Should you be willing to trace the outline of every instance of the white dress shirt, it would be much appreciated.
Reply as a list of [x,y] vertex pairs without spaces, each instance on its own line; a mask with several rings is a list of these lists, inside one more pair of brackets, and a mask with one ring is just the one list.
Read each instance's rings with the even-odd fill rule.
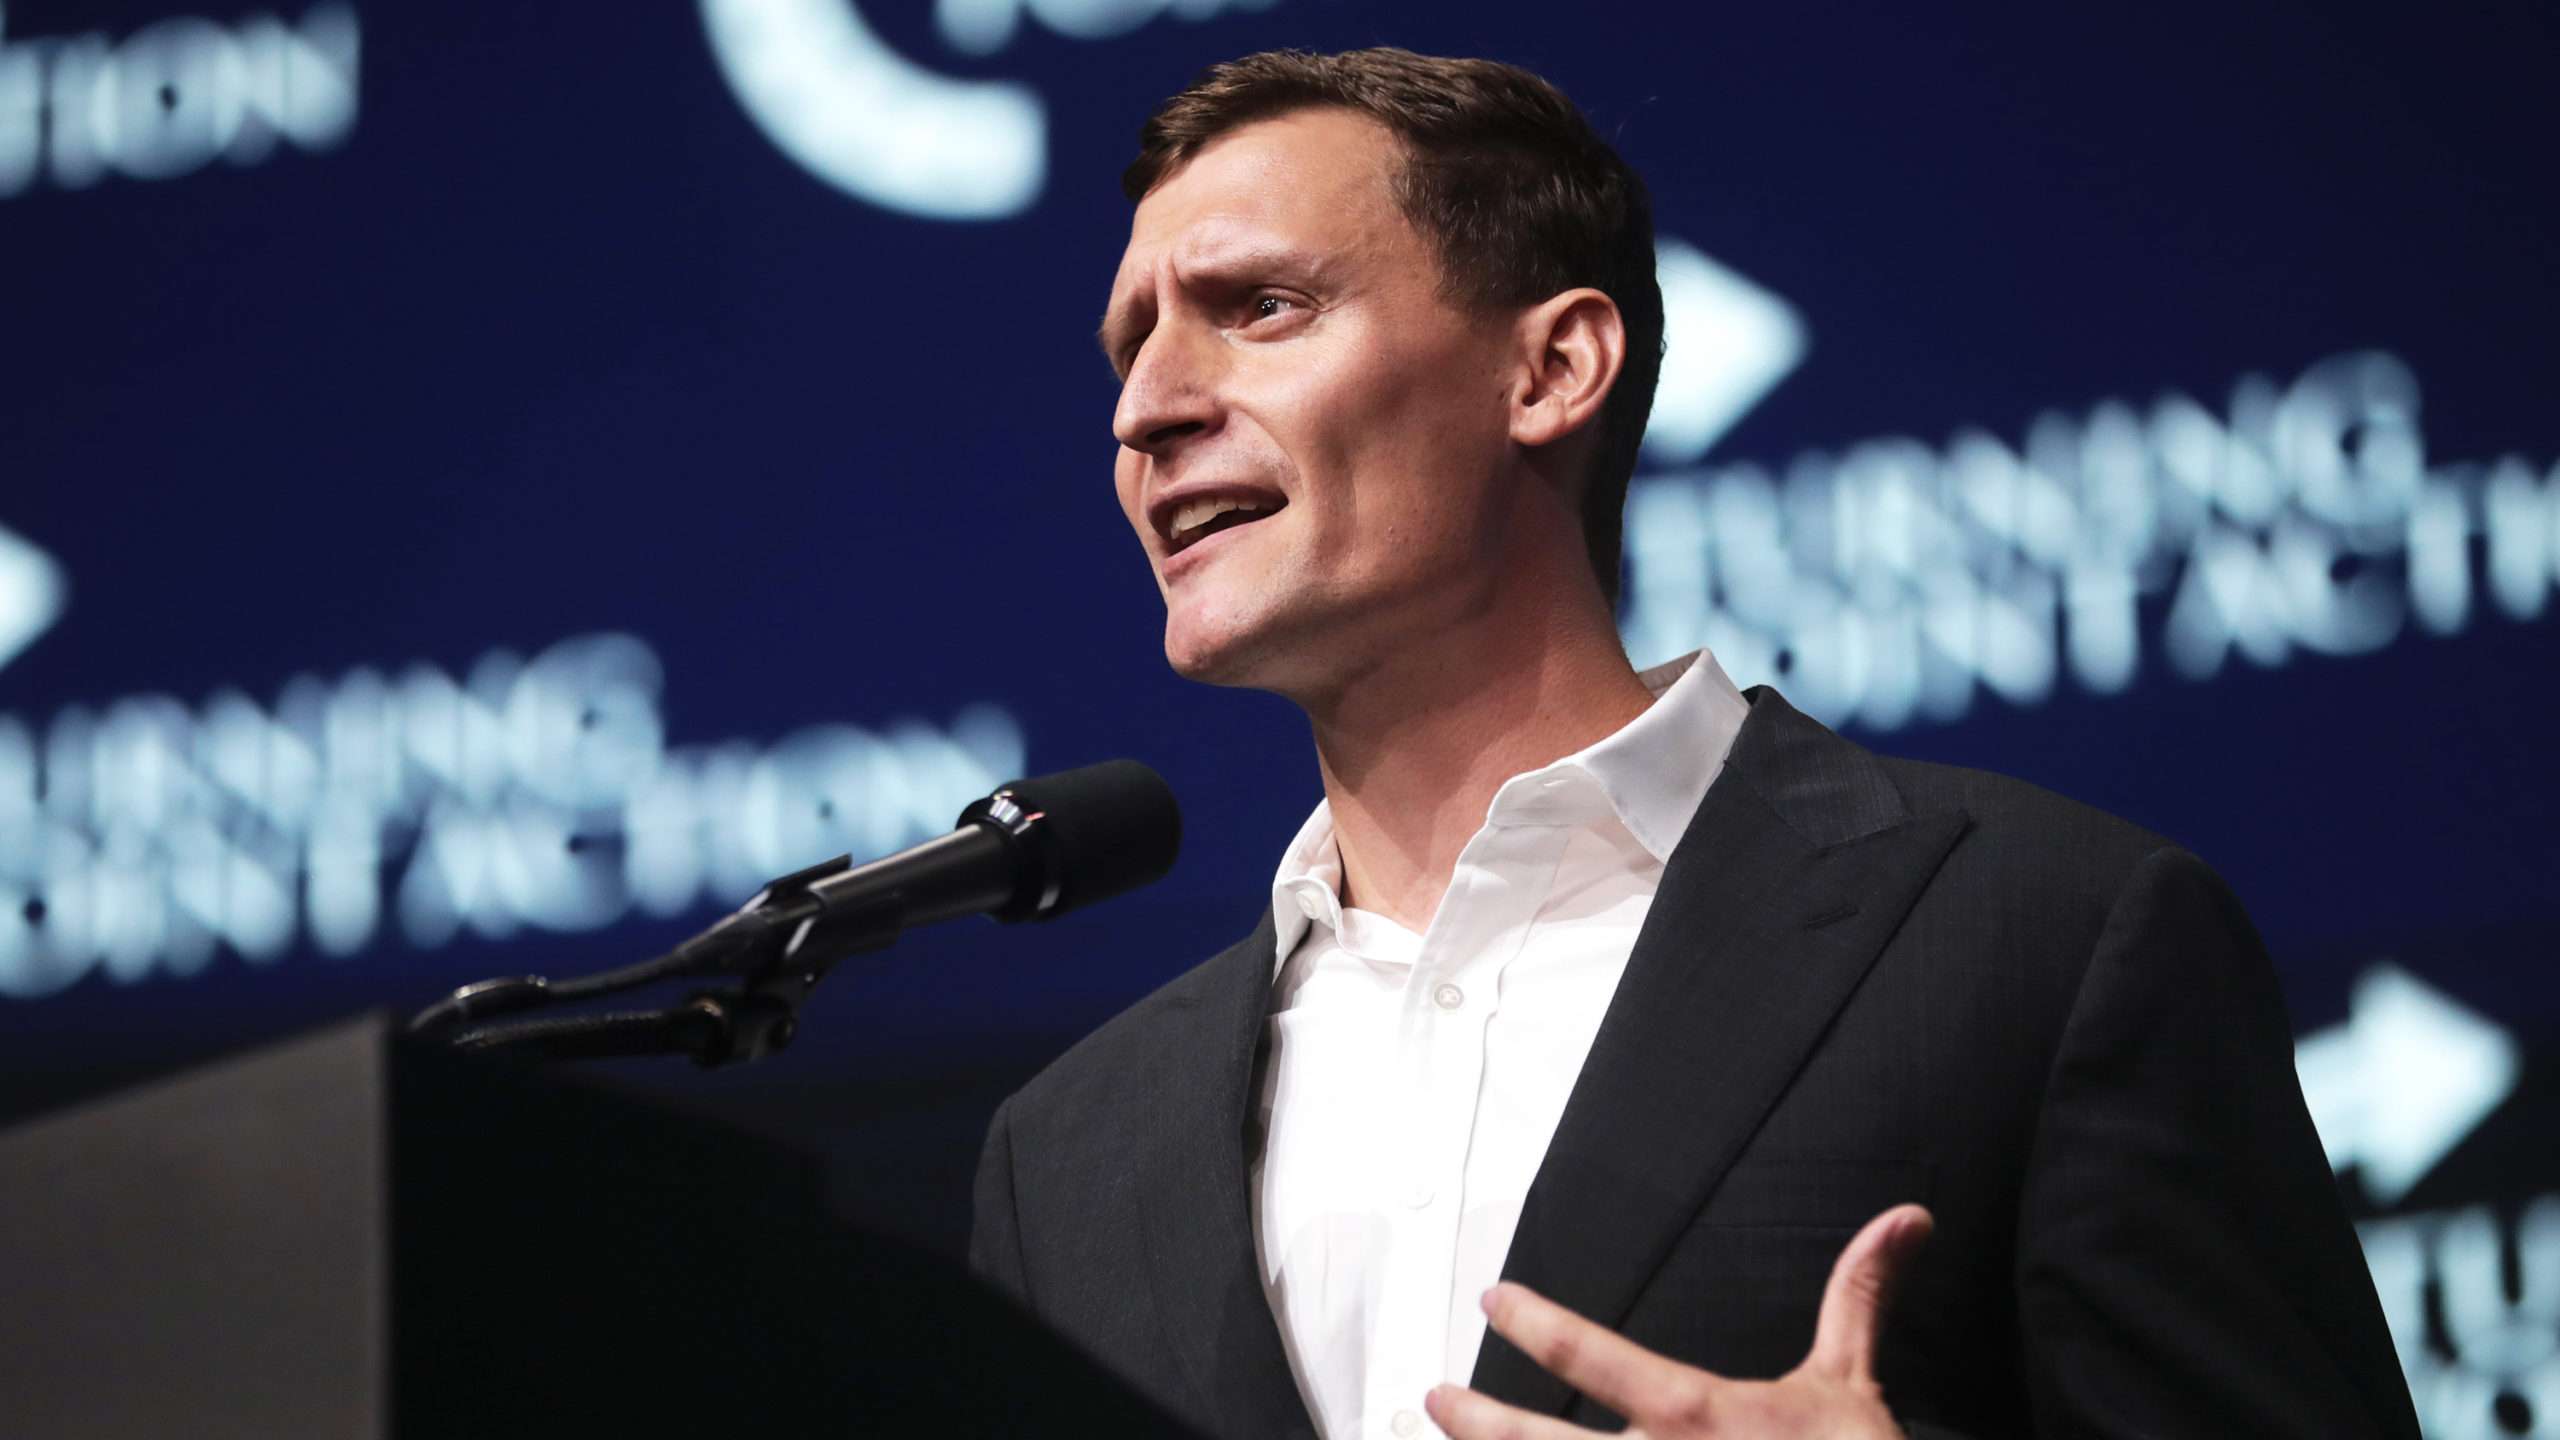
[[1478,1297],[1498,1280],[1520,1212],[1672,853],[1725,757],[1750,707],[1710,655],[1701,651],[1643,674],[1657,701],[1630,724],[1584,751],[1505,782],[1461,856],[1426,932],[1339,904],[1340,863],[1328,806],[1320,803],[1284,856],[1273,887],[1279,966],[1252,1181],[1260,1271],[1298,1384],[1324,1440],[1410,1440],[1438,1434],[1421,1407],[1433,1384],[1468,1380],[1486,1328]]

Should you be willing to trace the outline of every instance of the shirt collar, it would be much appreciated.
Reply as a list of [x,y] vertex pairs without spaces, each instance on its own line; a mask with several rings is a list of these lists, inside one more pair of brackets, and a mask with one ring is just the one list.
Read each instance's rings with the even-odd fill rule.
[[[1701,649],[1638,675],[1656,702],[1618,731],[1577,753],[1504,782],[1488,809],[1486,825],[1582,824],[1612,813],[1655,860],[1666,862],[1722,767],[1750,707],[1710,652]],[[1316,919],[1340,931],[1340,863],[1328,803],[1320,801],[1285,851],[1274,879],[1272,904],[1279,959],[1287,959]]]
[[1338,933],[1342,922],[1339,894],[1341,874],[1339,853],[1330,816],[1329,800],[1320,800],[1285,851],[1274,882],[1271,905],[1279,960],[1287,960],[1313,922],[1320,920]]

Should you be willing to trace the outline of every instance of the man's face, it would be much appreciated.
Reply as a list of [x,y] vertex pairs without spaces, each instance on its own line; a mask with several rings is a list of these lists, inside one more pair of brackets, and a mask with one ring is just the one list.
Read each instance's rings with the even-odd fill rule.
[[1106,314],[1102,340],[1125,384],[1115,414],[1118,498],[1151,559],[1168,607],[1166,653],[1175,670],[1197,679],[1267,688],[1305,701],[1426,644],[1432,628],[1480,610],[1497,579],[1510,516],[1501,482],[1510,453],[1505,369],[1511,327],[1444,301],[1437,255],[1399,210],[1391,186],[1404,157],[1390,131],[1351,112],[1323,108],[1252,124],[1217,140],[1141,200]]

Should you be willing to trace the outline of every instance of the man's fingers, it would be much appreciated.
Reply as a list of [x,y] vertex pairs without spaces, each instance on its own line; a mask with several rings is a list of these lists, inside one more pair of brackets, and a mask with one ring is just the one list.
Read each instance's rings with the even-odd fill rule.
[[1837,1259],[1822,1300],[1816,1337],[1804,1367],[1841,1379],[1863,1379],[1870,1375],[1874,1347],[1902,1274],[1929,1237],[1935,1225],[1929,1211],[1917,1205],[1901,1205],[1879,1214],[1858,1232]]
[[1492,1327],[1548,1371],[1615,1412],[1633,1419],[1703,1405],[1705,1396],[1688,1392],[1716,1383],[1713,1377],[1661,1357],[1513,1282],[1504,1282],[1489,1293],[1484,1304]]
[[1463,1387],[1445,1384],[1435,1387],[1425,1398],[1425,1407],[1434,1422],[1453,1440],[1594,1440],[1595,1433],[1558,1419],[1524,1411]]

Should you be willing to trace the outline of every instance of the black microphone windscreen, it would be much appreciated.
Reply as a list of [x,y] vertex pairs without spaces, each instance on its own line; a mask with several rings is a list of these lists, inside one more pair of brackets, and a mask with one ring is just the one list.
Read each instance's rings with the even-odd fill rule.
[[1134,760],[1120,759],[1016,782],[1000,787],[1025,809],[1043,813],[1057,870],[1058,900],[1039,917],[1047,918],[1122,894],[1161,879],[1171,869],[1179,853],[1182,830],[1180,810],[1170,786],[1151,768]]

